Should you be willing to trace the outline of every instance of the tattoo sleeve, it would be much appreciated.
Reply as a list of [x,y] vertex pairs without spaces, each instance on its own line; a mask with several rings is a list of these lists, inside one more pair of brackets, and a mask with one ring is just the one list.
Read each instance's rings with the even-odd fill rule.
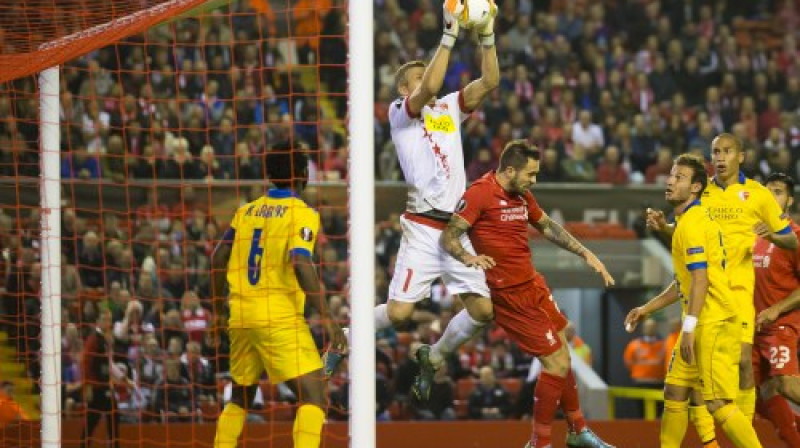
[[540,220],[537,227],[548,240],[560,247],[579,256],[583,256],[588,250],[573,236],[561,226],[545,215],[542,220]]
[[468,231],[470,227],[469,223],[459,216],[453,215],[443,232],[441,238],[441,243],[444,249],[455,259],[463,263],[464,257],[469,254],[464,248],[461,243],[460,238],[464,233]]

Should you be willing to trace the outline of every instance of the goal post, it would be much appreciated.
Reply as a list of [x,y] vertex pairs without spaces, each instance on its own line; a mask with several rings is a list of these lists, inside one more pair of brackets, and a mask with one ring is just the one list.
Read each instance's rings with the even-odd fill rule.
[[39,76],[40,120],[41,187],[40,200],[41,220],[40,224],[41,246],[41,382],[42,448],[61,448],[61,383],[61,246],[60,164],[59,67],[55,66],[42,71]]

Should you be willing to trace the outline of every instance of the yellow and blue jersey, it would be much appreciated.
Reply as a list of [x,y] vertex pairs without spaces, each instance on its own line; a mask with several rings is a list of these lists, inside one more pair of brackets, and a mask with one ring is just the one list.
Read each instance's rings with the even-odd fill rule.
[[758,222],[764,222],[773,233],[785,234],[792,232],[789,221],[769,190],[759,183],[747,178],[740,172],[737,182],[723,188],[712,178],[701,197],[702,205],[708,208],[712,218],[718,223],[722,230],[727,250],[728,272],[733,286],[745,288],[748,292],[754,290],[755,276],[752,261],[752,251],[756,238],[753,228]]
[[683,313],[685,315],[687,310],[689,294],[692,282],[692,271],[699,269],[706,269],[709,282],[709,286],[704,305],[698,317],[698,323],[716,322],[727,319],[735,314],[736,306],[731,296],[726,263],[726,248],[721,228],[711,217],[708,209],[695,199],[677,219],[676,227],[672,240],[672,256],[676,280],[677,280]]
[[234,216],[230,227],[223,237],[232,247],[227,269],[230,312],[229,326],[233,328],[253,328],[267,326],[291,326],[304,321],[305,295],[297,280],[291,258],[292,254],[312,255],[320,224],[319,214],[291,191],[283,189],[270,189],[266,195],[239,208]]

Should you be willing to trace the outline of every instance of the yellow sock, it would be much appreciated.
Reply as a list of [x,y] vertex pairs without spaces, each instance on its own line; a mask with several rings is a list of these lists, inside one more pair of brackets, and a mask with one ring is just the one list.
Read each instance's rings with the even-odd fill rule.
[[715,442],[716,436],[715,431],[714,420],[705,405],[699,406],[690,406],[689,411],[690,418],[693,423],[704,446],[708,448],[717,446]]
[[217,429],[214,444],[214,448],[235,448],[237,444],[237,440],[241,433],[245,423],[246,413],[241,407],[233,403],[228,403],[225,407],[219,418],[217,425]]
[[756,404],[756,387],[745,389],[740,389],[736,399],[736,404],[737,406],[745,417],[752,421],[754,416]]
[[740,448],[762,448],[751,422],[740,410],[735,404],[727,404],[713,413],[714,420],[720,425],[734,445]]
[[683,401],[665,400],[664,409],[661,422],[661,430],[660,434],[661,448],[680,448],[688,426],[688,401]]
[[325,415],[324,411],[318,406],[309,404],[305,404],[300,407],[297,412],[293,428],[294,442],[294,448],[318,448],[320,445],[321,433]]

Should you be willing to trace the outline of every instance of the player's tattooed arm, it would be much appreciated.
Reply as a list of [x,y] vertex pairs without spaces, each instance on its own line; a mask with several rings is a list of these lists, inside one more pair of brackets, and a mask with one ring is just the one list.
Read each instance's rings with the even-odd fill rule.
[[589,251],[579,241],[566,230],[547,215],[543,214],[541,219],[534,225],[542,234],[548,240],[560,247],[579,256],[585,257]]
[[457,215],[453,215],[447,225],[441,236],[440,242],[445,250],[454,258],[468,267],[473,267],[481,269],[489,269],[495,266],[495,262],[490,256],[484,255],[473,255],[466,250],[461,243],[460,238],[470,229],[470,224],[464,219]]
[[598,257],[584,246],[573,236],[556,222],[549,218],[546,214],[542,214],[542,217],[533,225],[550,241],[558,246],[583,258],[589,266],[589,267],[602,276],[605,286],[608,287],[615,285],[615,281],[603,263]]
[[469,223],[459,216],[454,215],[450,220],[442,234],[441,239],[441,243],[444,249],[455,259],[463,263],[465,262],[465,257],[469,255],[469,254],[463,246],[460,240],[461,236],[467,232],[470,227]]

